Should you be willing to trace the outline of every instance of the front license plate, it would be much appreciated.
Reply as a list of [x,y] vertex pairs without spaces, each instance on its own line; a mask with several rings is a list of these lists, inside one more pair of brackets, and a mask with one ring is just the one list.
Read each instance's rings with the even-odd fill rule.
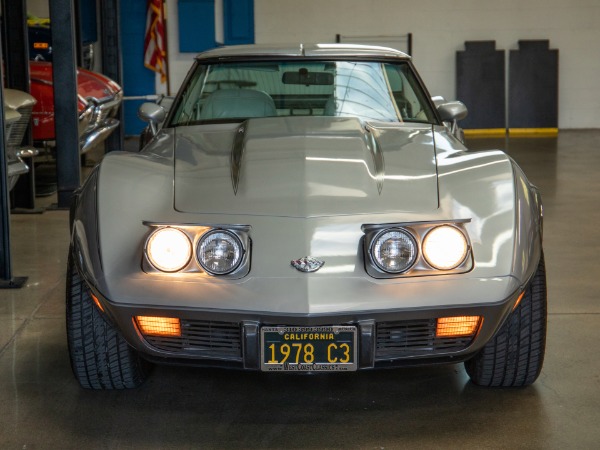
[[356,338],[358,329],[354,326],[285,327],[261,327],[261,371],[357,371]]

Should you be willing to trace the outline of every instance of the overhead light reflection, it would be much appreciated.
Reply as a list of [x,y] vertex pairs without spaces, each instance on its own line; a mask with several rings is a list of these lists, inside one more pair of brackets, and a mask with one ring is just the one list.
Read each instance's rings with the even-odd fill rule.
[[512,240],[513,234],[513,230],[507,230],[497,236],[492,245],[491,253],[493,256],[491,260],[486,262],[478,260],[477,265],[481,267],[495,267],[498,262],[498,256],[497,256],[500,252],[500,248],[504,245]]
[[462,172],[476,170],[483,167],[499,164],[503,164],[507,161],[503,161],[499,160],[501,161],[495,161],[473,166],[466,167],[461,169],[458,169],[439,174],[439,178],[446,176],[451,175]]
[[355,269],[355,265],[349,264],[350,265],[346,265],[330,266],[324,265],[319,271],[319,273],[354,273]]
[[360,164],[364,166],[370,178],[377,180],[376,176],[371,173],[369,168],[365,161],[362,159],[335,158],[316,157],[305,157],[306,161],[323,162],[346,163]]
[[[346,163],[359,164],[364,166],[370,178],[374,180],[378,180],[378,177],[371,173],[369,168],[366,162],[362,159],[335,158],[317,157],[306,157],[306,161],[323,162]],[[428,174],[418,175],[383,175],[383,178],[387,180],[395,180],[399,181],[402,180],[407,181],[423,179],[435,178],[437,174],[433,173]]]

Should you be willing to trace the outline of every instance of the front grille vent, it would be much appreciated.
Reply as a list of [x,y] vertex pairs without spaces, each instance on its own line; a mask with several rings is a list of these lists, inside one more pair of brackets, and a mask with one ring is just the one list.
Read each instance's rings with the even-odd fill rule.
[[21,116],[13,125],[10,133],[7,140],[7,147],[18,147],[21,145],[26,129],[29,124],[30,118],[32,113],[33,105],[28,106],[24,106],[17,109],[17,111]]
[[234,360],[240,362],[242,358],[241,343],[241,328],[240,323],[181,319],[181,336],[160,336],[148,335],[144,336],[148,343],[158,349],[170,352],[205,358]]
[[424,356],[461,351],[468,347],[473,340],[474,336],[458,337],[448,337],[440,338],[436,337],[436,319],[424,319],[420,320],[389,322],[383,322],[377,323],[376,353],[374,358],[378,361],[398,359],[406,357]]

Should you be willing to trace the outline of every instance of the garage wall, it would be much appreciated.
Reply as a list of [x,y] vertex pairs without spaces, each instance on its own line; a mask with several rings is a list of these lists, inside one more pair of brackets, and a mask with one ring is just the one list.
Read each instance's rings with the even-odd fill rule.
[[559,49],[559,128],[600,128],[600,90],[598,81],[600,70],[600,0],[455,0],[443,2],[436,0],[380,0],[376,1],[354,0],[255,0],[255,29],[256,43],[291,42],[334,42],[336,33],[344,35],[391,35],[412,32],[414,62],[433,95],[443,95],[449,100],[455,97],[455,52],[464,49],[465,40],[496,40],[498,49],[518,49],[518,39],[549,39],[551,48]]
[[[598,78],[600,71],[600,0],[455,0],[443,2],[436,0],[302,0],[255,0],[255,37],[257,43],[334,42],[336,33],[344,35],[391,35],[413,33],[413,56],[416,65],[432,93],[451,99],[455,97],[455,51],[464,49],[465,40],[496,40],[497,49],[517,49],[518,39],[549,39],[551,47],[560,50],[559,87],[559,128],[600,128],[600,92]],[[180,54],[177,29],[177,0],[167,0],[169,26],[169,56],[172,88],[176,91],[186,75],[194,54]],[[44,16],[43,9],[36,4],[46,0],[28,0],[29,11]]]

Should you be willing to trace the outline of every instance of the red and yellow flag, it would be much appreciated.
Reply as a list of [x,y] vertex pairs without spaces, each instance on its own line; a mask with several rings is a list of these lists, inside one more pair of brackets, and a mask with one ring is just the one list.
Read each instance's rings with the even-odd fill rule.
[[148,0],[146,30],[144,48],[144,63],[145,67],[160,74],[162,83],[166,82],[167,76],[166,45],[165,22],[163,0]]

